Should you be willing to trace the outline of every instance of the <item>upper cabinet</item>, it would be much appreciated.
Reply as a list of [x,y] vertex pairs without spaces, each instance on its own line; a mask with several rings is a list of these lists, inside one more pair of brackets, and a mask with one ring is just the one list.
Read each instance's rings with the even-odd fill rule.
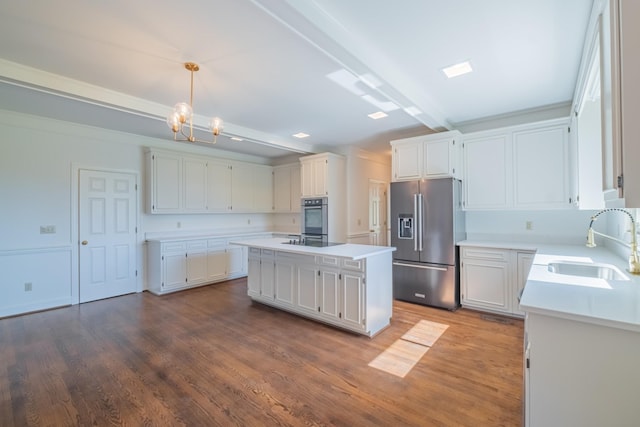
[[189,156],[178,153],[154,150],[149,150],[146,154],[147,164],[148,212],[154,214],[244,212],[272,212],[274,208],[273,203],[273,168],[269,166],[229,161],[223,159]]
[[391,141],[392,149],[392,173],[393,181],[400,181],[427,178],[455,177],[460,178],[462,174],[460,166],[460,149],[462,141],[462,135],[457,131],[445,132]]
[[331,197],[345,192],[345,160],[343,156],[338,155],[331,153],[323,153],[300,158],[301,166],[301,175],[302,197],[320,197],[327,196]]
[[640,130],[640,121],[636,118],[640,112],[640,83],[636,77],[640,72],[640,57],[636,54],[640,49],[640,30],[637,25],[640,14],[640,2],[629,0],[595,0],[585,41],[582,61],[572,107],[573,119],[578,130],[575,141],[572,140],[572,149],[576,154],[573,171],[575,183],[573,189],[578,197],[578,207],[588,209],[596,209],[608,205],[613,206],[640,207],[640,171],[632,162],[640,157],[640,144],[635,143]]
[[301,169],[300,164],[290,164],[273,167],[273,174],[274,212],[281,213],[300,212],[301,200]]
[[568,170],[569,160],[568,124],[566,119],[558,119],[549,121],[473,133],[465,134],[463,148],[464,172],[464,207],[469,210],[512,209],[559,209],[571,207]]

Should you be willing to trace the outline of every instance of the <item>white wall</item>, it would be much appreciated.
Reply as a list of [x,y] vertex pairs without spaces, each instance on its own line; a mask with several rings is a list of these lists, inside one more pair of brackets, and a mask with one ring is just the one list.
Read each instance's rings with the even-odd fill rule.
[[[582,244],[586,243],[587,232],[591,216],[598,211],[559,210],[551,210],[547,211],[466,211],[466,223],[467,239],[482,240],[494,240],[510,242],[522,242],[560,244]],[[531,230],[526,229],[527,222],[531,222]]]
[[[2,276],[0,283],[0,317],[72,303],[72,292],[78,287],[77,268],[77,225],[73,220],[77,207],[72,205],[74,187],[76,180],[72,172],[78,167],[111,169],[137,173],[141,190],[139,198],[138,252],[139,290],[144,287],[144,232],[222,229],[262,230],[272,228],[271,214],[148,215],[143,212],[145,192],[144,183],[144,147],[159,148],[266,164],[266,159],[230,153],[206,147],[194,147],[165,140],[155,139],[0,110],[0,269]],[[40,234],[40,226],[55,226],[55,234]],[[32,283],[32,291],[25,292],[25,283]]]

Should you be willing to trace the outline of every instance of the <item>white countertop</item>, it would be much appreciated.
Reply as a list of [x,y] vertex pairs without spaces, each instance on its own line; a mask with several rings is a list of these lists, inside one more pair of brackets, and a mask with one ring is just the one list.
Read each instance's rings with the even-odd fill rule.
[[284,236],[293,235],[298,236],[300,233],[291,233],[275,231],[255,231],[213,230],[200,230],[196,231],[184,231],[162,232],[150,232],[145,234],[146,241],[165,242],[180,241],[198,239],[211,239],[222,238],[245,239],[250,239],[258,236],[271,235],[280,235]]
[[381,254],[395,251],[396,247],[379,246],[355,244],[349,244],[349,243],[325,247],[316,247],[287,244],[288,239],[270,238],[265,239],[237,240],[229,243],[263,249],[268,249],[291,253],[311,255],[320,255],[342,257],[355,260],[362,259]]
[[[506,242],[487,242],[465,241],[457,244],[465,246],[488,247],[521,250],[537,250],[520,303],[521,309],[525,311],[623,329],[640,332],[640,276],[628,274],[626,260],[603,247],[589,248],[582,245],[553,245]],[[611,264],[618,268],[629,280],[609,280],[553,273],[548,270],[548,264],[553,261],[564,261],[586,263]]]

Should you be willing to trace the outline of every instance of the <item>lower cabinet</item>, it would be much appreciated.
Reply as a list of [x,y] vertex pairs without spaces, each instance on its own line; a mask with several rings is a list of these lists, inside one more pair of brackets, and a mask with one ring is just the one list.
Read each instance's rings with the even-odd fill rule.
[[[372,308],[375,313],[372,325],[366,322],[367,304],[365,286],[366,260],[353,260],[337,257],[302,255],[276,251],[275,255],[264,249],[249,247],[248,294],[255,300],[347,329],[370,336],[388,324],[391,316],[392,295],[390,285],[388,294],[380,297],[372,293]],[[390,279],[381,275],[380,279],[391,283]],[[378,316],[386,319],[381,321]]]
[[524,288],[534,255],[534,251],[528,251],[474,247],[463,247],[461,251],[461,302],[464,307],[510,315],[523,316],[524,314],[519,308],[519,299],[521,292]]
[[239,277],[247,276],[247,248],[242,246],[230,245],[228,237],[223,239],[192,239],[181,241],[159,241],[153,240],[148,242],[147,266],[148,272],[148,285],[149,291],[155,294],[162,294]]

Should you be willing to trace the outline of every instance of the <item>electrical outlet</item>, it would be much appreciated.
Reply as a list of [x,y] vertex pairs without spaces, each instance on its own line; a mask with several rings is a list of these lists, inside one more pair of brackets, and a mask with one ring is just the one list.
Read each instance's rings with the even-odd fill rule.
[[31,282],[28,282],[24,283],[24,288],[25,292],[28,292],[32,291],[32,284]]
[[533,229],[533,225],[532,221],[526,221],[526,230],[531,230]]
[[54,234],[56,233],[56,229],[55,225],[48,225],[46,226],[40,226],[40,234]]

